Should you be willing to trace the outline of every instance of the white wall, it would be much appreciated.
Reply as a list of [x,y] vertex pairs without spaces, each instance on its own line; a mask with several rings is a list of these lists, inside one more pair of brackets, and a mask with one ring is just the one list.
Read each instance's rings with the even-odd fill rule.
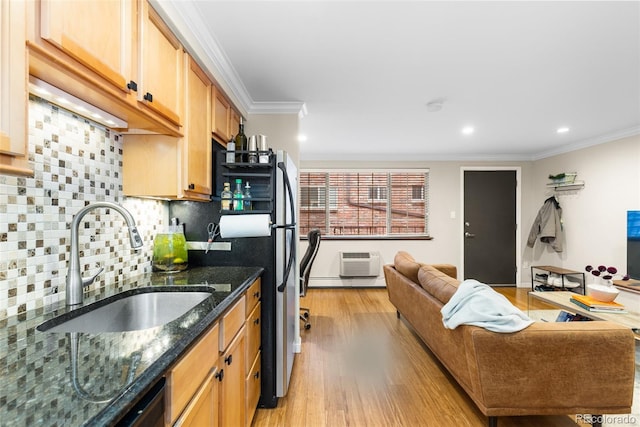
[[[554,192],[546,188],[549,174],[574,171],[578,173],[577,179],[585,182],[584,189],[570,192],[557,192],[556,197],[559,201],[563,210],[565,237],[564,252],[557,254],[537,242],[533,249],[523,247],[523,261],[528,264],[549,264],[582,271],[587,264],[601,264],[617,267],[619,271],[626,271],[626,210],[640,209],[640,135],[619,140],[536,161],[533,165],[531,196],[539,205]],[[537,210],[529,212],[529,224],[534,218]]]
[[[434,240],[323,240],[311,273],[310,287],[328,286],[384,286],[384,278],[381,270],[378,278],[340,279],[339,274],[339,251],[379,251],[381,255],[381,264],[392,263],[397,251],[404,250],[410,253],[420,262],[454,264],[460,269],[462,250],[461,244],[462,239],[461,184],[461,167],[478,166],[521,166],[523,182],[527,180],[531,169],[531,162],[445,162],[441,161],[427,162],[369,162],[365,163],[304,161],[300,164],[302,168],[370,169],[375,168],[426,168],[430,170],[429,187],[429,231]],[[523,200],[523,209],[532,210],[528,201]],[[301,254],[306,250],[307,244],[304,240],[300,245]]]
[[[430,169],[430,205],[429,230],[434,239],[429,241],[375,240],[359,241],[323,240],[312,271],[310,286],[385,286],[382,274],[376,279],[339,279],[338,251],[380,251],[383,264],[392,262],[397,250],[406,250],[420,261],[432,263],[446,262],[460,267],[462,252],[462,232],[460,167],[465,166],[520,166],[522,171],[521,191],[522,199],[520,224],[521,240],[520,254],[522,261],[520,286],[530,286],[530,266],[547,264],[581,271],[588,264],[603,264],[616,266],[620,271],[626,270],[626,210],[640,209],[640,136],[634,136],[531,162],[424,162],[406,163],[384,162],[367,164],[348,162],[301,162],[301,168],[406,168],[417,167]],[[558,254],[537,241],[533,249],[526,247],[528,234],[539,209],[546,198],[554,194],[546,185],[549,181],[548,175],[574,171],[578,173],[577,179],[585,181],[584,190],[555,193],[562,207],[565,230],[564,252]],[[306,250],[307,244],[303,241],[300,245],[300,251]],[[451,212],[455,213],[456,219],[451,218]]]
[[[299,131],[299,120],[297,114],[250,114],[245,124],[245,134],[248,136],[256,134],[262,134],[267,136],[267,145],[274,150],[285,150],[292,158],[295,164],[298,164],[300,158],[299,153],[298,135]],[[238,130],[231,130],[235,133]]]

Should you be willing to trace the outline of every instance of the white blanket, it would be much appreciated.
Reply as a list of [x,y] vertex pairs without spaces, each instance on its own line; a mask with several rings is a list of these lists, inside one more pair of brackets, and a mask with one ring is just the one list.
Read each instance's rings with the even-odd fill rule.
[[447,303],[441,309],[444,326],[449,329],[454,329],[458,326],[464,324],[478,326],[495,332],[508,333],[520,331],[534,322],[523,312],[514,306],[502,295],[496,292],[489,286],[472,279],[467,279],[460,284],[458,289]]

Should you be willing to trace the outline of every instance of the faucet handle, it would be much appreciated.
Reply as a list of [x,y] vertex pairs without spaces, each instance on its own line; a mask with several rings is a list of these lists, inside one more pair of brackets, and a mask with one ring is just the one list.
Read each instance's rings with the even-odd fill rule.
[[85,287],[91,285],[100,274],[104,271],[104,267],[101,267],[97,273],[93,276],[89,278],[86,278],[82,279],[82,286]]
[[137,229],[138,228],[134,226],[130,226],[129,229],[130,239],[132,248],[136,250],[144,245],[141,237]]

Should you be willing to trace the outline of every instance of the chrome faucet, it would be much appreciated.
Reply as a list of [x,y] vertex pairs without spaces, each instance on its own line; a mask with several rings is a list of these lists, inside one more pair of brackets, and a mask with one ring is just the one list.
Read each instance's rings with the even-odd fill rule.
[[133,249],[140,248],[143,244],[142,240],[137,230],[135,222],[132,215],[124,208],[116,203],[108,202],[97,202],[86,206],[76,213],[71,224],[71,238],[70,259],[68,271],[66,279],[66,294],[65,299],[67,307],[83,303],[83,288],[93,283],[97,277],[105,268],[101,268],[93,277],[83,279],[80,271],[79,248],[78,239],[79,225],[84,216],[90,211],[99,208],[107,208],[112,209],[121,214],[125,220],[129,229],[130,242]]

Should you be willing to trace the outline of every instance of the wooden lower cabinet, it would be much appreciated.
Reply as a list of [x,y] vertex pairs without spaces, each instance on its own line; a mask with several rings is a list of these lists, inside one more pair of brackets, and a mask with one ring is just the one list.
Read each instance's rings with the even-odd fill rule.
[[219,326],[216,322],[205,334],[173,367],[167,374],[167,386],[165,398],[166,405],[165,425],[173,425],[184,410],[194,398],[205,381],[217,367],[218,357]]
[[177,426],[220,426],[218,418],[219,396],[217,376],[219,372],[218,368],[214,368],[207,377],[204,382],[180,417],[174,425]]
[[253,418],[255,414],[261,393],[261,354],[258,352],[250,370],[249,371],[245,380],[246,384],[246,425],[247,427],[251,426]]
[[246,312],[248,313],[246,321],[246,334],[247,338],[246,347],[246,374],[245,381],[246,395],[245,399],[246,407],[246,427],[250,426],[255,413],[260,396],[261,390],[261,306],[260,298],[261,292],[261,283],[259,278],[247,291],[246,296]]
[[211,426],[250,426],[257,407],[261,389],[260,369],[261,365],[260,338],[260,278],[238,299],[180,360],[167,373],[165,426]]
[[219,417],[221,426],[241,426],[245,425],[245,415],[246,411],[245,402],[245,363],[246,351],[245,346],[246,340],[245,329],[244,325],[237,334],[221,357],[219,362],[221,370],[224,374],[220,381],[220,408]]

